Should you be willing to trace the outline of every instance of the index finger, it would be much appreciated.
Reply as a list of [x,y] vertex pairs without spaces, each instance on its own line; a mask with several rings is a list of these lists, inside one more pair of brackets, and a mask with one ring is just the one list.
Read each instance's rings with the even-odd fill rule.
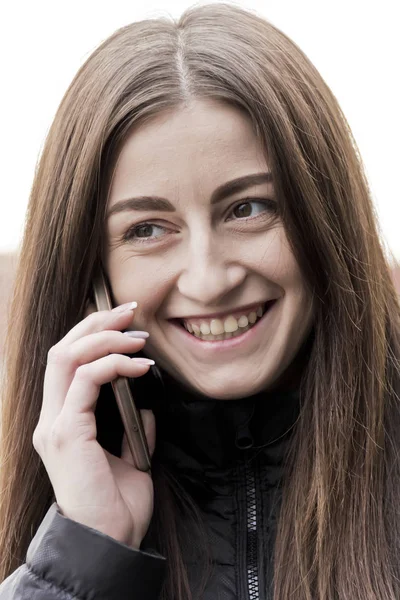
[[77,340],[86,335],[104,330],[113,329],[120,330],[126,327],[132,318],[135,309],[137,305],[135,301],[115,307],[115,308],[109,311],[105,310],[92,312],[86,316],[83,320],[76,324],[62,339],[59,343],[64,344],[69,344]]

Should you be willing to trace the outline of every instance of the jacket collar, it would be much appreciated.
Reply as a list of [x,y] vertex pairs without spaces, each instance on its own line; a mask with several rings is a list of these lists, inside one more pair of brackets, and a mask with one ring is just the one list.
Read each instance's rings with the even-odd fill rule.
[[150,408],[155,412],[157,427],[157,447],[163,455],[162,459],[176,467],[198,466],[223,468],[251,455],[257,454],[289,436],[298,417],[300,405],[298,388],[286,389],[280,388],[238,400],[221,401],[194,393],[169,375],[153,366],[150,373],[134,381],[135,399],[139,408]]

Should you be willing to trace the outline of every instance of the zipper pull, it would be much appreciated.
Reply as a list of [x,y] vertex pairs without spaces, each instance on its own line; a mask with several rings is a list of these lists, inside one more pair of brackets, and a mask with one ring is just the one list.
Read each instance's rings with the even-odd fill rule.
[[254,441],[248,425],[247,423],[237,429],[235,441],[235,445],[238,449],[243,450],[247,450],[253,447]]

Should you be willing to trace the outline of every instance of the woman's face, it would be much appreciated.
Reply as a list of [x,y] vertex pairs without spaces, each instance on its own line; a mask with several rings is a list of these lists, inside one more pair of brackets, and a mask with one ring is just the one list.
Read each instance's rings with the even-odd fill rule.
[[194,102],[190,107],[156,117],[131,132],[120,153],[111,187],[107,215],[107,250],[106,267],[116,302],[120,304],[131,301],[139,303],[130,328],[150,332],[144,353],[177,379],[201,393],[217,399],[233,399],[247,396],[269,388],[288,367],[311,328],[312,302],[285,234],[274,195],[273,183],[267,175],[269,168],[249,120],[235,108],[211,100]]

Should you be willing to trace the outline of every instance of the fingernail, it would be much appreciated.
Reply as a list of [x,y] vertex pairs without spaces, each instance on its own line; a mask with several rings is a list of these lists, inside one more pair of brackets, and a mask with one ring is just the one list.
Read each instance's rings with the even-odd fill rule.
[[126,311],[133,310],[137,307],[137,302],[130,302],[118,306],[112,309],[112,312],[121,313]]
[[149,333],[145,331],[142,331],[131,330],[123,332],[124,334],[125,335],[129,337],[141,339],[145,339],[149,337]]
[[131,359],[139,364],[148,365],[155,365],[155,361],[151,359],[143,358],[139,357],[137,358],[135,357]]

